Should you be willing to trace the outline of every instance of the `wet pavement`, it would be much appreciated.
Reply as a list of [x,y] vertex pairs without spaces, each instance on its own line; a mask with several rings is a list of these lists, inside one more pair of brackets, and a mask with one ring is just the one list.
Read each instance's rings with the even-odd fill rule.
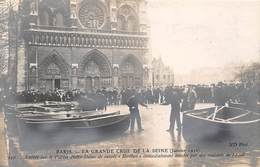
[[[141,167],[146,166],[151,166],[165,167],[169,166],[186,167],[223,167],[221,166],[231,167],[235,166],[242,167],[255,167],[260,166],[260,159],[259,136],[252,136],[249,138],[255,138],[256,143],[248,143],[249,146],[230,148],[230,143],[240,141],[228,141],[224,143],[212,143],[208,142],[202,143],[186,143],[181,134],[176,131],[173,134],[166,131],[169,126],[170,106],[154,105],[150,105],[150,109],[140,107],[140,110],[144,131],[140,132],[136,131],[132,135],[129,130],[121,134],[113,134],[105,136],[94,141],[88,141],[88,136],[84,134],[67,133],[66,136],[59,136],[55,139],[48,136],[44,139],[39,139],[32,141],[27,140],[25,146],[18,136],[18,131],[9,128],[8,138],[9,144],[9,167],[44,167],[48,166],[59,167],[108,167],[137,166]],[[127,106],[109,106],[107,111],[115,111],[128,112]],[[211,106],[213,104],[197,104],[195,108],[203,108]],[[69,135],[70,140],[65,142],[62,139],[68,138]],[[15,126],[9,122],[10,126]]]

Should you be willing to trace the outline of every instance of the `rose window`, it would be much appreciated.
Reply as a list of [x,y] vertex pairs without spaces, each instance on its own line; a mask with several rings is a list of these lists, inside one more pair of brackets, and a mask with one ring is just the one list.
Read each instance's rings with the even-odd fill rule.
[[84,27],[91,28],[99,28],[103,25],[105,18],[103,9],[101,7],[94,3],[83,3],[80,8],[79,11],[79,19],[81,23]]

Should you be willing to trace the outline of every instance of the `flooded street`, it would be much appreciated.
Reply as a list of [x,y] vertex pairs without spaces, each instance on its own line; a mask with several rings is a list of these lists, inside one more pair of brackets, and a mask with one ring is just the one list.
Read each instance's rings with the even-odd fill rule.
[[[206,142],[202,144],[190,143],[186,143],[181,134],[176,131],[172,134],[166,131],[169,125],[170,106],[154,105],[150,105],[151,109],[146,109],[140,106],[140,110],[144,131],[140,132],[135,131],[132,135],[128,130],[122,134],[111,134],[93,141],[88,141],[88,136],[83,134],[67,133],[66,136],[59,136],[58,131],[56,136],[46,136],[46,139],[35,139],[26,141],[26,146],[21,142],[15,130],[8,128],[9,150],[9,167],[44,167],[48,166],[63,167],[69,167],[73,166],[82,167],[106,167],[111,166],[115,167],[128,166],[137,166],[141,167],[146,166],[171,167],[175,166],[180,167],[232,167],[255,167],[260,166],[259,136],[250,136],[255,139],[255,143],[247,143],[247,146],[237,147],[230,147],[230,142],[247,142],[245,141],[229,141],[221,143],[216,143]],[[127,106],[109,106],[107,111],[115,111],[128,112]],[[204,108],[212,104],[198,104],[195,108]],[[83,157],[84,153],[88,153],[88,156]],[[39,154],[42,157],[32,157]],[[104,157],[97,157],[102,153]],[[69,139],[69,140],[64,141],[61,139]],[[169,156],[174,153],[174,156]],[[96,156],[95,158],[90,156]]]

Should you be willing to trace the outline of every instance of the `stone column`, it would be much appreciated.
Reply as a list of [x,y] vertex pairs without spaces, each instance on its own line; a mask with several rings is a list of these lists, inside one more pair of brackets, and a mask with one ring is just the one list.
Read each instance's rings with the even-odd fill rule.
[[28,82],[29,88],[27,89],[38,89],[38,72],[37,63],[30,63],[29,66],[29,73],[28,71],[29,77],[29,84]]
[[30,25],[37,25],[38,23],[38,0],[32,0],[30,4]]
[[112,31],[116,31],[117,29],[117,7],[116,0],[111,0],[110,3],[110,17],[111,29]]
[[147,64],[143,64],[143,86],[149,86],[149,68]]
[[119,69],[119,65],[117,64],[113,64],[113,87],[114,87],[118,88],[119,86],[119,75],[118,77]]
[[77,74],[78,68],[78,64],[72,64],[72,86],[71,84],[72,88],[73,89],[79,88],[78,87],[78,79]]
[[17,69],[17,73],[16,77],[17,79],[17,83],[16,88],[17,92],[22,91],[26,89],[26,82],[27,76],[26,78],[27,68],[27,61],[26,57],[25,44],[23,43],[19,45],[17,49],[18,49],[17,52],[17,65],[16,63]]
[[90,90],[93,94],[94,92],[94,88],[95,86],[94,81],[94,77],[92,75],[91,80],[91,90]]
[[76,15],[77,7],[77,0],[70,0],[70,15],[71,23],[71,27],[76,27],[77,25],[77,13]]

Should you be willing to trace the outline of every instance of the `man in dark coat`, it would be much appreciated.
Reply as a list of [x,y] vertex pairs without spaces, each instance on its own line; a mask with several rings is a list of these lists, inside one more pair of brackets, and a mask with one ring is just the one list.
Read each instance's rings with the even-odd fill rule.
[[182,112],[189,110],[188,97],[188,90],[187,89],[183,91],[181,95],[182,100],[181,111]]
[[173,132],[175,124],[176,121],[177,127],[177,131],[181,131],[181,127],[180,114],[180,104],[181,100],[180,95],[176,92],[178,91],[174,90],[170,93],[169,98],[169,104],[171,104],[171,108],[170,121],[170,125],[168,130],[166,131]]
[[143,131],[144,129],[142,128],[141,119],[139,111],[138,104],[142,105],[142,106],[146,107],[148,106],[141,101],[138,93],[136,93],[130,97],[127,102],[128,108],[129,106],[130,116],[130,132],[133,133],[134,131],[135,120],[137,121],[138,131]]
[[197,97],[197,93],[195,91],[191,86],[188,91],[188,95],[187,100],[188,100],[189,108],[190,110],[194,110],[196,102]]

